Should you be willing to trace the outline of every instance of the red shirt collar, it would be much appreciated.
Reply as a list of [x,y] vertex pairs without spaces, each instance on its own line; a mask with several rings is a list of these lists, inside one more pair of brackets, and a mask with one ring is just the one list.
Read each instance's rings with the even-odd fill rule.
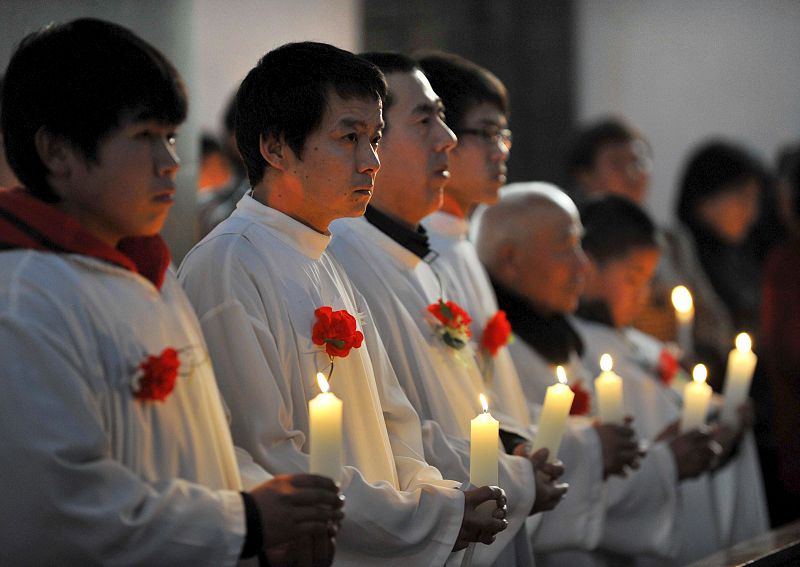
[[117,248],[112,248],[88,232],[75,218],[32,196],[27,189],[20,187],[13,189],[0,189],[0,250],[21,249],[30,249],[48,252],[80,254],[102,260],[143,276],[160,289],[171,259],[169,249],[159,235],[148,237],[129,237],[121,240]]

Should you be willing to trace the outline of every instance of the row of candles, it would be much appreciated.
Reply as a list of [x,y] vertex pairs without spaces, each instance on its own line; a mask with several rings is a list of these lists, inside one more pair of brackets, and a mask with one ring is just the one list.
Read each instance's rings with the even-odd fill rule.
[[[318,372],[317,379],[321,393],[309,402],[310,436],[310,472],[339,480],[343,462],[342,441],[342,401],[329,391],[329,386],[323,374]],[[496,485],[498,476],[499,422],[490,415],[485,395],[479,394],[483,412],[471,421],[470,481],[474,486]],[[574,396],[568,385],[564,367],[558,366],[556,370],[557,383],[547,388],[532,451],[548,448],[550,462],[556,459]],[[757,357],[751,350],[751,340],[745,332],[736,337],[736,348],[729,353],[726,378],[723,394],[724,400],[720,418],[725,424],[737,424],[737,411],[748,395]],[[622,424],[625,416],[622,379],[612,369],[611,355],[605,354],[600,359],[601,372],[594,382],[599,418],[603,423]],[[706,383],[707,371],[704,365],[700,364],[693,369],[693,380],[686,384],[683,393],[684,405],[680,428],[684,433],[705,423],[712,396],[712,388]]]

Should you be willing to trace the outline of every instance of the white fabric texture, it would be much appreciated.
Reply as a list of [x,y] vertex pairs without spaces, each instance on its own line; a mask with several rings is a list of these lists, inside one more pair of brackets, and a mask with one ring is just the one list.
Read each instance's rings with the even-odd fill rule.
[[384,565],[442,565],[447,560],[460,528],[463,512],[463,494],[454,488],[460,483],[443,481],[439,471],[425,462],[418,416],[400,389],[363,299],[353,289],[345,273],[325,251],[330,238],[245,195],[234,213],[189,252],[178,273],[198,313],[209,345],[223,396],[231,412],[231,427],[235,441],[252,455],[256,462],[274,474],[308,471],[308,401],[319,393],[314,375],[328,364],[327,354],[310,340],[315,310],[323,305],[355,315],[365,338],[363,346],[336,360],[330,389],[343,401],[344,468],[341,481],[342,493],[347,497],[346,516],[339,533],[335,565],[361,565],[379,561]]
[[[335,221],[331,228],[334,235],[331,251],[344,267],[353,282],[366,298],[399,380],[422,419],[436,422],[447,436],[461,441],[463,459],[468,462],[466,443],[470,436],[470,422],[480,411],[479,394],[482,390],[482,379],[469,349],[456,350],[446,345],[434,332],[426,315],[426,307],[438,299],[439,289],[436,277],[427,264],[369,223],[365,218]],[[498,445],[500,457],[499,485],[507,492],[509,506],[509,526],[490,547],[479,546],[474,565],[490,564],[500,551],[518,544],[510,542],[519,534],[525,541],[524,524],[534,501],[535,487],[532,468],[527,459],[506,455]],[[516,559],[512,564],[525,565],[531,561],[529,551]],[[509,422],[507,417],[496,415],[504,428]],[[503,564],[510,560],[504,555]]]
[[[176,279],[168,273],[161,292],[142,276],[93,258],[32,251],[0,252],[0,365],[6,378],[0,402],[0,518],[0,563],[12,565],[66,564],[71,565],[235,565],[244,542],[245,524],[240,478],[225,414],[197,320]],[[138,401],[131,392],[131,382],[140,363],[170,347],[178,349],[181,364],[175,388],[164,401]]]

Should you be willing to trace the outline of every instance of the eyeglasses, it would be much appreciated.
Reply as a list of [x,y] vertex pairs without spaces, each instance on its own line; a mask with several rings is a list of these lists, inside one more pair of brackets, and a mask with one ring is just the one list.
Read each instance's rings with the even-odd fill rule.
[[508,150],[510,150],[512,145],[512,131],[509,129],[502,129],[492,126],[488,126],[483,128],[467,128],[456,131],[456,136],[467,135],[473,135],[481,137],[487,144],[497,145],[500,142]]

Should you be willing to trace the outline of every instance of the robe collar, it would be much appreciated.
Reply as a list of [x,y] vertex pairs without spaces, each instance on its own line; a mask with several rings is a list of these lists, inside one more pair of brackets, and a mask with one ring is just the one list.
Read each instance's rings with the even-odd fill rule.
[[423,224],[431,231],[456,240],[463,240],[467,239],[470,226],[469,221],[464,218],[460,218],[452,214],[440,211],[436,211],[423,220]]
[[398,244],[414,254],[421,259],[425,259],[434,252],[430,248],[427,232],[422,225],[418,225],[416,230],[410,228],[405,224],[386,214],[372,206],[368,206],[366,210],[365,217],[367,221],[393,240]]
[[581,300],[576,314],[579,318],[613,328],[615,328],[612,315],[609,307],[605,301],[599,300],[585,301]]
[[551,364],[568,364],[572,353],[582,356],[584,349],[584,345],[579,335],[565,315],[561,314],[550,316],[543,316],[524,298],[495,280],[491,279],[497,298],[499,308],[506,312],[507,317],[515,335],[523,340]]
[[267,206],[254,199],[250,194],[246,194],[237,204],[236,215],[244,218],[269,229],[283,242],[309,258],[318,261],[322,256],[330,242],[331,234],[322,234],[276,209]]
[[159,290],[162,286],[171,258],[167,245],[159,235],[147,237],[130,237],[122,239],[116,249],[112,248],[85,229],[76,218],[35,197],[25,188],[20,187],[9,190],[0,190],[0,250],[30,249],[44,252],[81,255],[97,259],[145,277]]

